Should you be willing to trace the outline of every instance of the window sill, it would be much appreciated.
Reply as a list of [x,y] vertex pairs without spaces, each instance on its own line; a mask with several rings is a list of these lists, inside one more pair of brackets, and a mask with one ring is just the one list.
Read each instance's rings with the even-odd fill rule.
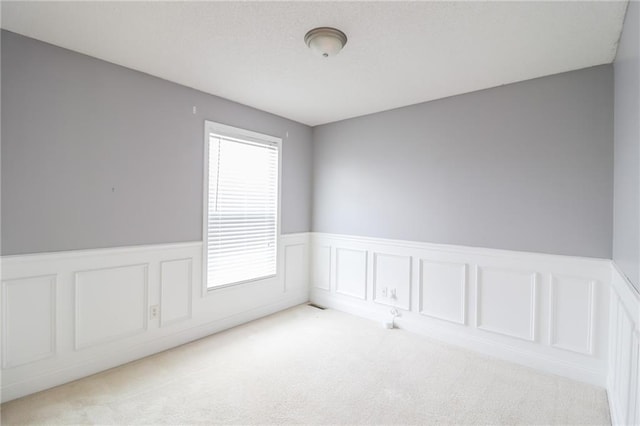
[[210,287],[204,287],[204,296],[209,295],[219,291],[228,290],[260,284],[264,283],[265,281],[277,279],[278,275],[274,274],[270,275],[252,279],[237,282],[221,285]]

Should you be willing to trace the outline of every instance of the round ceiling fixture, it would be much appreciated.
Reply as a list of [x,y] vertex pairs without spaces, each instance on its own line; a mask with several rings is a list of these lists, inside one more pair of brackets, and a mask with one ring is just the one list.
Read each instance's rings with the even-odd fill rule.
[[330,57],[336,55],[343,48],[347,41],[346,35],[341,31],[337,29],[328,27],[321,27],[310,30],[304,37],[305,42],[309,48],[317,54],[323,57]]

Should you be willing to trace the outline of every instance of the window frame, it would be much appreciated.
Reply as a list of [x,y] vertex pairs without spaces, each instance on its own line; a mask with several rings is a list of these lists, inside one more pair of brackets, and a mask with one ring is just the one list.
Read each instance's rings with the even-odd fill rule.
[[[203,161],[203,178],[202,237],[202,292],[204,296],[216,291],[273,280],[278,280],[281,273],[280,261],[281,257],[281,216],[282,154],[282,138],[224,124],[212,121],[205,120],[204,126]],[[209,180],[209,138],[210,134],[265,144],[276,144],[278,151],[278,167],[277,174],[278,178],[277,193],[276,246],[276,274],[216,286],[208,287],[208,224]]]

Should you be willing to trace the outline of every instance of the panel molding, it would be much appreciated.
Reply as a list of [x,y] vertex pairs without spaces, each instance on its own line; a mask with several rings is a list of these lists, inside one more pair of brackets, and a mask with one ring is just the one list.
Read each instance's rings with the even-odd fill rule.
[[[412,299],[412,264],[413,264],[411,256],[391,254],[381,252],[373,251],[373,298],[374,302],[390,307],[394,307],[409,311],[411,309]],[[397,303],[390,302],[378,297],[378,268],[379,262],[378,258],[382,258],[385,257],[389,257],[399,259],[406,259],[408,262],[408,279],[406,283],[407,299],[406,303],[397,302]]]
[[[536,325],[538,317],[537,312],[538,274],[539,273],[514,269],[490,266],[476,266],[476,304],[475,327],[482,330],[506,336],[520,339],[532,342],[536,342],[536,333],[537,329]],[[529,318],[529,326],[528,335],[523,335],[515,333],[510,333],[509,331],[486,325],[482,325],[481,321],[482,311],[481,303],[482,295],[482,270],[486,271],[490,269],[499,270],[504,272],[508,272],[519,275],[524,275],[529,277],[529,294],[530,300],[529,307],[530,311]]]
[[311,262],[312,268],[312,279],[311,281],[314,288],[323,290],[324,291],[331,291],[331,284],[332,268],[331,264],[332,254],[332,246],[323,245],[316,248],[316,253],[321,253],[319,252],[327,250],[326,265],[325,263],[326,268],[324,276],[326,277],[326,287],[320,286],[318,279],[318,271],[322,266],[321,257],[320,255],[314,256]]
[[630,395],[630,400],[627,414],[630,423],[635,424],[640,424],[640,330],[637,329],[633,334],[632,343],[631,373],[630,374],[631,379],[629,397]]
[[[374,283],[375,253],[411,258],[411,286],[412,302],[409,310],[401,310],[394,323],[399,327],[536,369],[606,387],[608,370],[608,343],[609,288],[611,281],[611,260],[576,257],[427,243],[312,232],[310,256],[315,265],[327,271],[332,267],[332,288],[328,290],[312,287],[309,294],[312,302],[383,322],[391,320],[388,306],[379,304],[369,293],[379,291],[379,283]],[[549,321],[551,307],[550,276],[583,278],[586,287],[591,280],[596,283],[591,290],[591,353],[580,353],[552,345]],[[570,333],[572,329],[583,330],[587,290],[577,282],[563,281],[558,294],[557,317],[561,322],[557,343],[582,345],[586,337],[574,338]],[[344,297],[335,286],[336,257],[341,257],[337,267],[363,268],[363,257],[342,256],[344,249],[367,253],[367,298]],[[576,326],[568,324],[574,313],[580,318]],[[331,247],[331,264],[326,263],[327,247]],[[423,299],[429,289],[435,299]],[[389,270],[401,270],[399,265],[390,264]],[[432,281],[428,282],[425,270],[431,274]],[[453,265],[440,268],[433,265]]]
[[195,247],[202,247],[202,241],[193,241],[180,243],[158,244],[91,249],[68,250],[66,251],[2,256],[2,266],[13,266],[26,263],[33,264],[55,262],[74,261],[79,262],[87,258],[95,258],[116,256],[145,254],[149,252],[159,252],[191,249]]
[[[417,295],[420,291],[420,260],[467,264],[465,324],[444,321],[422,314],[420,305],[414,297],[410,309],[395,320],[403,328],[544,371],[599,385],[607,384],[606,376],[615,369],[607,367],[607,349],[602,347],[612,337],[607,319],[609,310],[609,288],[621,293],[621,306],[636,324],[635,335],[637,340],[637,318],[640,313],[639,304],[628,297],[624,282],[612,282],[611,261],[488,249],[463,247],[362,237],[337,236],[333,234],[282,234],[282,244],[311,244],[309,267],[314,264],[318,247],[326,247],[329,253],[323,261],[323,269],[328,272],[328,290],[311,286],[311,301],[377,320],[388,319],[388,307],[381,306],[368,297],[372,281],[370,253],[378,252],[412,257],[411,293]],[[78,253],[56,253],[2,257],[3,278],[7,280],[46,275],[57,275],[57,355],[44,360],[3,370],[2,397],[5,401],[101,371],[240,323],[305,301],[309,298],[304,292],[288,294],[282,292],[283,274],[261,285],[230,288],[203,299],[196,287],[201,287],[201,242],[130,248],[89,250]],[[157,322],[149,323],[147,332],[75,351],[75,273],[86,270],[105,269],[131,265],[147,264],[147,302],[158,303],[160,288],[159,266],[162,261],[193,258],[192,272],[194,280],[192,318],[172,327],[159,327]],[[536,342],[478,330],[474,326],[477,278],[473,272],[479,266],[497,266],[537,273],[535,333],[541,333]],[[594,299],[592,354],[580,354],[552,346],[547,336],[550,297],[547,279],[551,274],[580,276],[597,282]],[[336,291],[337,249],[348,249],[364,253],[364,284],[365,298],[344,297]],[[623,406],[624,416],[612,405],[612,418],[626,419],[639,411],[629,406]],[[629,388],[638,398],[637,385],[633,381]],[[610,397],[613,402],[616,398],[609,386]],[[148,320],[148,305],[143,311]],[[621,368],[623,374],[634,373]]]
[[[164,260],[159,262],[160,276],[160,327],[164,327],[192,319],[193,291],[193,257],[188,257],[186,258]],[[187,289],[188,293],[187,298],[187,311],[186,315],[168,321],[164,320],[164,308],[163,303],[165,299],[165,292],[164,283],[165,285],[164,275],[162,272],[163,265],[174,262],[183,262],[187,261],[189,266],[188,273],[188,284]]]
[[[56,276],[55,354],[17,366],[15,357],[5,357],[7,335],[3,332],[0,339],[2,362],[9,360],[11,365],[2,367],[1,398],[4,402],[84,377],[209,335],[308,301],[309,297],[309,277],[301,272],[309,267],[308,262],[292,271],[303,280],[290,291],[283,292],[285,259],[282,250],[284,246],[303,244],[305,252],[309,253],[310,234],[304,233],[279,235],[278,274],[270,279],[211,292],[210,297],[202,297],[202,241],[193,242],[6,256],[2,256],[2,281],[6,281],[45,276]],[[119,274],[105,273],[90,277],[89,286],[80,288],[83,297],[100,310],[84,311],[82,317],[87,320],[85,330],[89,339],[78,342],[91,344],[76,349],[77,307],[77,274],[87,271],[101,271],[146,264],[144,272],[137,269]],[[37,333],[36,344],[20,349],[20,356],[43,349],[41,342],[47,343],[49,322],[41,319],[50,315],[39,308],[38,322],[28,321],[30,313],[12,318],[14,329]],[[175,290],[181,299],[169,310],[160,310],[159,319],[150,319],[149,306],[162,304],[162,266],[176,284]],[[191,258],[190,318],[168,325],[168,320],[184,313],[187,274],[186,263],[173,265],[167,262]],[[1,301],[0,327],[6,326],[5,314],[28,303],[30,291],[19,292],[19,298],[3,297]],[[97,338],[141,324],[139,318],[146,323],[144,330],[134,334],[124,334],[94,342],[91,337]],[[119,317],[121,309],[110,308],[120,302],[126,303],[124,319]],[[295,249],[290,256],[295,263],[301,258]],[[108,282],[114,282],[117,293],[109,293]],[[107,324],[108,318],[101,322],[102,317],[113,317],[116,322]],[[44,296],[39,299],[40,307],[47,303]],[[49,284],[36,285],[48,292]],[[0,293],[4,291],[5,285],[0,285]],[[26,324],[19,327],[15,321]]]
[[[594,331],[595,289],[597,284],[597,280],[591,280],[576,276],[568,276],[564,275],[550,274],[549,283],[549,344],[554,347],[565,350],[587,355],[593,355]],[[558,304],[557,295],[558,277],[583,280],[588,282],[588,307],[587,330],[587,345],[586,349],[561,344],[557,340],[557,332],[558,322],[557,305]]]
[[[12,368],[32,363],[55,356],[57,351],[57,329],[56,325],[57,313],[57,274],[48,274],[44,275],[40,275],[9,279],[2,280],[2,340],[2,369]],[[8,335],[10,325],[9,286],[16,285],[21,281],[34,279],[49,279],[49,296],[50,316],[49,314],[50,328],[49,351],[27,357],[17,361],[12,361],[10,358]]]
[[[74,272],[74,304],[75,308],[74,319],[74,347],[76,351],[98,346],[107,343],[134,336],[145,332],[148,328],[148,314],[147,309],[149,305],[148,301],[149,285],[149,263],[134,264],[122,265],[78,271]],[[142,327],[104,338],[97,339],[87,342],[82,342],[80,323],[81,305],[80,294],[79,275],[85,273],[98,272],[128,268],[142,267],[144,271],[143,290],[143,302],[141,307],[142,323]]]
[[[365,300],[367,299],[367,288],[368,266],[368,251],[364,250],[349,248],[337,248],[334,250],[335,254],[335,273],[336,293],[355,298]],[[362,288],[362,295],[345,291],[340,288],[340,274],[341,270],[340,253],[343,252],[348,252],[357,253],[364,256],[363,274],[361,286]]]
[[[623,415],[627,423],[630,423],[629,413],[632,409],[632,388],[633,382],[630,374],[633,369],[633,355],[634,349],[632,344],[633,336],[633,329],[634,325],[629,315],[622,309],[618,318],[618,326],[619,336],[618,340],[621,344],[616,357],[616,362],[615,375],[616,379],[615,384],[615,392],[621,398]],[[623,334],[626,330],[627,334]]]
[[[448,321],[465,326],[467,322],[467,312],[468,308],[467,304],[468,282],[468,264],[456,262],[436,261],[428,259],[420,259],[419,293],[419,313],[423,315],[446,321]],[[424,268],[425,264],[442,265],[460,267],[462,268],[462,279],[460,283],[459,282],[461,295],[459,302],[461,308],[460,315],[459,321],[454,318],[448,317],[432,312],[427,311],[423,305],[424,291]]]
[[623,425],[640,424],[640,360],[640,295],[613,262],[612,265],[612,278],[610,292],[609,352],[609,366],[607,388],[612,424],[617,425]]
[[[284,273],[283,286],[283,291],[286,292],[290,289],[288,288],[289,278],[289,264],[288,257],[289,249],[296,248],[301,248],[303,252],[303,262],[304,260],[307,264],[309,259],[305,259],[306,255],[306,243],[297,243],[295,244],[289,244],[284,246],[284,268],[283,275]],[[308,269],[307,265],[303,265],[308,274]]]

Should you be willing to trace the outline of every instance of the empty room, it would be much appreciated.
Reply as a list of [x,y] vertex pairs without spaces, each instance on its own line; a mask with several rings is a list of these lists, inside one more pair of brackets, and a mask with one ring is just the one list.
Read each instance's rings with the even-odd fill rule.
[[1,1],[0,339],[2,424],[261,424],[640,425],[640,1],[617,1],[33,1]]

